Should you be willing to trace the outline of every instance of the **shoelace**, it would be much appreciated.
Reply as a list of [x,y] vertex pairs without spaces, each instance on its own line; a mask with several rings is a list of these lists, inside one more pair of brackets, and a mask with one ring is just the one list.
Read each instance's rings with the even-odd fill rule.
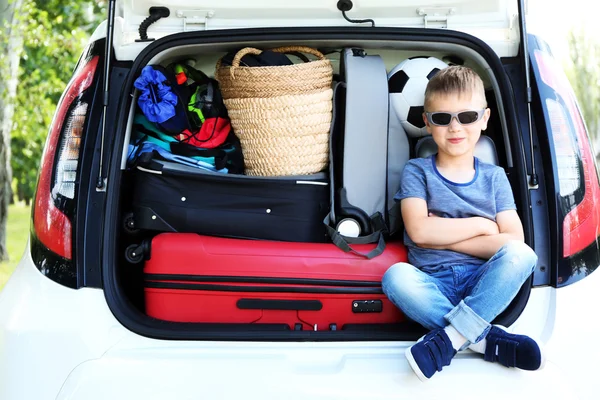
[[489,334],[486,340],[488,341],[484,357],[485,361],[495,362],[495,361],[507,367],[515,367],[517,360],[517,349],[519,344],[518,342],[507,337],[503,337],[494,335],[491,338]]

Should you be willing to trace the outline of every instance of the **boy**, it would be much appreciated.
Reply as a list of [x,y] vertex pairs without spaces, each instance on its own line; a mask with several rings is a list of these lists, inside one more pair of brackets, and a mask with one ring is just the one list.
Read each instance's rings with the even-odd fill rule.
[[427,84],[423,117],[428,131],[438,147],[438,153],[430,157],[410,160],[403,171],[401,187],[394,199],[400,201],[410,264],[396,263],[385,273],[382,283],[383,291],[406,315],[431,331],[406,351],[406,357],[417,376],[424,382],[450,363],[457,352],[467,348],[483,354],[486,361],[497,362],[508,367],[535,370],[543,366],[543,355],[538,344],[527,336],[510,334],[500,327],[490,325],[491,321],[506,308],[535,268],[537,257],[531,248],[524,244],[524,235],[509,183],[502,168],[482,162],[474,156],[474,149],[482,130],[486,129],[489,116],[482,79],[472,70],[461,66],[450,66],[437,73]]

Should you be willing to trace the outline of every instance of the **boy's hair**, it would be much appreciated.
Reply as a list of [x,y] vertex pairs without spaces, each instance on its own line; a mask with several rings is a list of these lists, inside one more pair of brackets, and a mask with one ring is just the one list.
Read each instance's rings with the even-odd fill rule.
[[480,95],[484,103],[484,107],[487,107],[483,82],[477,73],[470,68],[463,66],[450,66],[443,69],[433,76],[429,81],[426,88],[424,106],[426,112],[429,108],[431,99],[437,95],[456,95],[460,96],[467,95]]

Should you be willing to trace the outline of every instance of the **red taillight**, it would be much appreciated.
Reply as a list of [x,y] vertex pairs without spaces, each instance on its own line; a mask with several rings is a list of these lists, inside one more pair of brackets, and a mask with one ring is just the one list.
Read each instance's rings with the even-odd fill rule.
[[[572,198],[575,190],[583,191],[583,199],[576,205],[568,210],[563,221],[563,257],[569,257],[583,250],[598,239],[600,232],[600,187],[596,170],[595,161],[591,148],[586,128],[583,120],[572,89],[564,72],[548,54],[536,50],[535,55],[539,68],[542,80],[560,95],[565,105],[567,110],[557,101],[549,99],[546,102],[550,115],[552,135],[557,155],[557,164],[561,196],[567,199]],[[583,175],[583,187],[580,187],[579,173]],[[580,157],[582,168],[578,167]]]
[[[72,199],[70,183],[74,184],[74,176],[78,159],[81,136],[81,130],[85,121],[85,114],[81,115],[82,106],[87,111],[87,105],[79,101],[82,93],[92,84],[99,58],[95,56],[86,62],[82,62],[65,91],[59,103],[50,127],[40,165],[40,172],[34,207],[33,222],[35,232],[40,242],[53,252],[67,259],[72,259],[72,225],[69,219],[55,203],[59,195]],[[59,160],[55,161],[59,140],[61,145],[60,149]]]

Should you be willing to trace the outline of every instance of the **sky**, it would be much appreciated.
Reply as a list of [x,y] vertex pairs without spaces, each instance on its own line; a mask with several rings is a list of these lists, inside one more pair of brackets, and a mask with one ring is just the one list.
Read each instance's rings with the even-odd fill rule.
[[559,58],[568,57],[568,49],[566,40],[568,31],[574,27],[578,28],[581,27],[587,35],[592,35],[600,40],[600,24],[597,19],[600,15],[600,3],[595,0],[528,0],[528,10],[527,27],[529,32],[538,34],[544,38],[551,46],[554,54]]

